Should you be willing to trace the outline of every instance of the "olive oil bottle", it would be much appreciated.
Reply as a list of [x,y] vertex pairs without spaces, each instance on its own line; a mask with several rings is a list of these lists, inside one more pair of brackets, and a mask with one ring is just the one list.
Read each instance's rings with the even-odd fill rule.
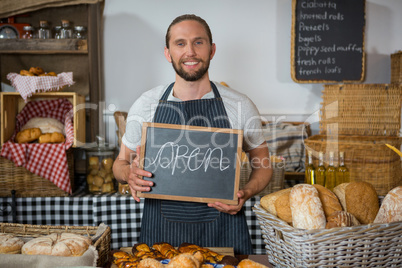
[[350,182],[350,174],[349,169],[345,166],[344,161],[344,152],[340,152],[339,155],[339,166],[337,170],[337,185],[343,183]]
[[319,152],[319,162],[318,166],[316,170],[316,183],[321,185],[324,186],[325,186],[326,176],[326,169],[324,165],[324,156],[323,152]]
[[335,166],[334,165],[334,152],[331,151],[329,154],[329,164],[326,170],[326,176],[325,187],[332,191],[333,189],[336,185],[337,177],[336,179],[337,171],[337,170]]
[[305,183],[310,184],[315,184],[316,182],[316,174],[315,168],[313,164],[312,156],[312,152],[310,151],[308,151],[308,164],[305,170]]

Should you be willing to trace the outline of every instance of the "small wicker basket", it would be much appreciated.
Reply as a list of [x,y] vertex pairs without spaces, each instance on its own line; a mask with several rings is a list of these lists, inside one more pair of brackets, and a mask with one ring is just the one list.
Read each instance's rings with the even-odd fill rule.
[[[39,225],[18,224],[8,223],[0,223],[0,227],[1,233],[6,233],[21,237],[39,237],[51,234],[52,233],[72,233],[86,236],[90,237],[95,235],[99,227],[89,226],[61,226]],[[97,239],[94,245],[98,252],[99,257],[97,261],[97,267],[103,267],[107,264],[110,253],[111,230],[108,225],[105,230],[101,236]]]
[[391,54],[390,59],[391,57],[391,83],[402,83],[402,50],[395,53]]
[[[59,188],[52,182],[29,171],[23,167],[17,167],[12,161],[0,156],[0,172],[1,176],[0,183],[0,197],[7,197],[12,196],[11,191],[16,190],[16,197],[60,197],[69,196],[69,193],[66,192]],[[74,191],[74,160],[72,148],[66,151],[71,186]]]
[[307,230],[294,228],[262,208],[259,204],[255,204],[253,210],[256,214],[261,227],[269,262],[279,267],[393,267],[402,267],[402,222],[396,222],[385,224],[373,224],[327,229]]

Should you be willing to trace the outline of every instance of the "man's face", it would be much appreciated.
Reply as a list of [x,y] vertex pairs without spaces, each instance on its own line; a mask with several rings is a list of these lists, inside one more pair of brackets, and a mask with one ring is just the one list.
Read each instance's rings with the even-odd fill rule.
[[174,69],[180,77],[187,81],[196,81],[202,78],[207,73],[210,62],[215,52],[215,45],[211,46],[206,32],[203,26],[198,21],[187,20],[189,21],[184,21],[172,26],[170,33],[171,37],[169,43],[169,49],[165,48],[165,55],[169,62],[171,62]]

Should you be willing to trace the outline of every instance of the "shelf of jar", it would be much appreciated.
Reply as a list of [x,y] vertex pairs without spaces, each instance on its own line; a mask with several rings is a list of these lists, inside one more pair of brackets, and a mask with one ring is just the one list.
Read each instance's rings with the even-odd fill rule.
[[0,53],[7,54],[88,54],[88,43],[86,39],[0,39]]

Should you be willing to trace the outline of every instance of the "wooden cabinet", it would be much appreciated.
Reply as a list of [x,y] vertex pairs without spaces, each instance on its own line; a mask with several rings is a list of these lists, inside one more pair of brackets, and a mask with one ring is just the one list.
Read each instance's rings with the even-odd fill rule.
[[95,140],[95,136],[98,135],[100,127],[99,105],[104,99],[104,93],[102,79],[102,22],[103,2],[99,2],[92,4],[74,4],[58,7],[44,7],[27,13],[14,15],[15,22],[20,23],[28,23],[37,28],[40,20],[47,20],[52,28],[61,24],[61,20],[69,20],[73,26],[85,26],[87,29],[87,39],[0,39],[0,76],[1,82],[9,85],[11,81],[7,80],[7,74],[13,72],[18,73],[22,69],[28,69],[31,67],[41,67],[48,72],[53,71],[57,73],[66,72],[73,72],[74,85],[64,88],[62,92],[74,92],[85,97],[87,109],[86,110],[86,141],[90,142]]

